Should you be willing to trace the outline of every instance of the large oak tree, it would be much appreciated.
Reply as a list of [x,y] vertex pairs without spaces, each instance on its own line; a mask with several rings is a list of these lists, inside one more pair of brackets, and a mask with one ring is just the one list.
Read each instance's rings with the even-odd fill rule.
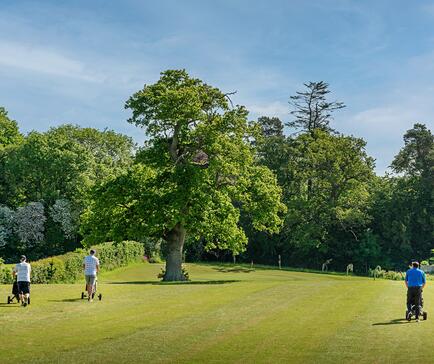
[[198,79],[192,78],[183,70],[170,70],[162,73],[160,79],[154,84],[145,86],[127,101],[126,107],[133,112],[129,122],[143,128],[149,140],[137,156],[138,164],[126,174],[102,186],[95,191],[95,199],[85,216],[88,241],[123,237],[152,236],[162,237],[167,243],[166,269],[164,277],[165,281],[177,281],[185,279],[181,268],[183,247],[186,236],[205,240],[208,248],[228,249],[236,253],[243,250],[247,242],[246,235],[239,225],[240,210],[248,214],[255,229],[277,233],[282,222],[279,215],[286,207],[280,202],[281,190],[272,171],[255,163],[253,138],[255,133],[254,125],[248,122],[246,109],[241,106],[233,107],[228,95]]

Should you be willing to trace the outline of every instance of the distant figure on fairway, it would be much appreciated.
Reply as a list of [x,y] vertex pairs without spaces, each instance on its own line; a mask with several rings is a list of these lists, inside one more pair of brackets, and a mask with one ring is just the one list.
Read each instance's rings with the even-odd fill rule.
[[407,289],[407,311],[410,312],[411,310],[411,306],[414,305],[416,306],[416,320],[418,320],[420,312],[420,306],[422,302],[422,291],[425,286],[426,282],[426,277],[424,272],[419,269],[419,264],[417,261],[413,261],[411,265],[412,266],[406,273],[405,282]]
[[19,295],[22,306],[27,306],[29,298],[30,292],[30,282],[31,268],[30,264],[26,262],[26,256],[22,255],[20,259],[20,263],[16,264],[13,270],[13,275],[17,277],[17,283]]
[[99,259],[95,257],[95,250],[91,249],[89,255],[84,258],[83,267],[85,276],[86,284],[86,289],[88,293],[88,301],[92,302],[93,300],[92,296],[94,289],[97,274],[100,268]]

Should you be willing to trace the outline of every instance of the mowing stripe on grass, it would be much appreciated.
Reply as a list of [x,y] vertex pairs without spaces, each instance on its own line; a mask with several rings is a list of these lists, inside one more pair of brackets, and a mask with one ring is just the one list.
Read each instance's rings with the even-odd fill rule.
[[[416,324],[397,321],[404,316],[405,289],[402,283],[382,280],[373,281],[365,278],[337,276],[263,269],[252,270],[208,265],[188,265],[189,273],[199,284],[160,285],[155,278],[161,266],[141,264],[105,274],[101,278],[100,290],[104,295],[103,301],[90,304],[78,299],[83,285],[35,285],[32,292],[33,304],[26,308],[0,305],[0,363],[15,363],[19,361],[46,363],[99,362],[114,363],[129,362],[188,363],[330,363],[355,362],[359,363],[418,362],[429,355],[433,328],[429,321]],[[434,298],[428,285],[425,294],[427,305]],[[2,293],[11,288],[2,286]],[[409,345],[409,337],[415,344]]]

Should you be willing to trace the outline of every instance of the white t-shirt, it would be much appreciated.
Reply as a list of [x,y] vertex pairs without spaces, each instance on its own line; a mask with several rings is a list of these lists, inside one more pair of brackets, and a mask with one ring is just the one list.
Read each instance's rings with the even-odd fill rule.
[[84,270],[85,275],[94,276],[96,276],[97,272],[97,266],[99,266],[99,259],[94,256],[90,255],[84,258],[85,272]]
[[22,262],[15,265],[14,272],[18,273],[17,274],[17,281],[20,282],[30,282],[30,278],[31,268],[30,264],[25,262]]

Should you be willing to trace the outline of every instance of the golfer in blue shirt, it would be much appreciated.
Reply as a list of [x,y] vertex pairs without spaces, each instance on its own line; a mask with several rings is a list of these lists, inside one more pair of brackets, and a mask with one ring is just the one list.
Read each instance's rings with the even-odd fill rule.
[[406,272],[405,283],[408,289],[407,292],[407,312],[411,312],[411,306],[414,305],[416,306],[416,319],[417,321],[420,313],[420,308],[422,297],[422,291],[425,286],[426,282],[426,277],[424,272],[419,269],[419,263],[416,261],[412,261],[412,268]]

